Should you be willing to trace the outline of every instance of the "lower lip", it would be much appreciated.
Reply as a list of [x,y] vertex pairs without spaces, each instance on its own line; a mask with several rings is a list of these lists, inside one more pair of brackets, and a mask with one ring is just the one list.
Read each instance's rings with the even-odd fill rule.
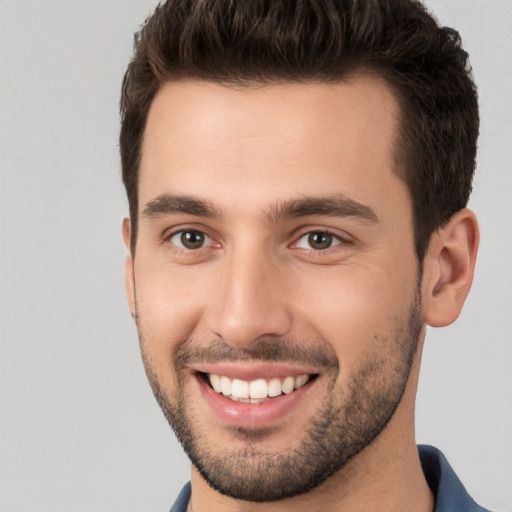
[[236,402],[216,392],[197,374],[197,379],[202,395],[221,422],[229,426],[235,427],[256,429],[269,427],[274,425],[291,412],[300,402],[306,392],[317,380],[310,380],[303,386],[289,394],[284,394],[261,402],[253,403]]

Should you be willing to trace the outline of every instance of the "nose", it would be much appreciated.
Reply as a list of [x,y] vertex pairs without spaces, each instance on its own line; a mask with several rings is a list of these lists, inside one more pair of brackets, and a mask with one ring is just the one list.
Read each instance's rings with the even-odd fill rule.
[[286,272],[281,269],[279,264],[268,257],[254,251],[249,251],[244,254],[233,254],[230,258],[223,262],[223,266],[218,278],[219,286],[216,304],[211,304],[208,317],[209,328],[210,332],[232,346],[239,348],[248,348],[260,339],[266,337],[278,337],[286,335],[290,331],[292,320],[286,298]]

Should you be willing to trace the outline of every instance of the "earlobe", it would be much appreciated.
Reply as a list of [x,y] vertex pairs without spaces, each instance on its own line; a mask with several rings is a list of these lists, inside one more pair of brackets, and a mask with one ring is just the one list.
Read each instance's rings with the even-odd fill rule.
[[434,327],[441,327],[453,323],[459,315],[472,284],[475,264],[479,241],[479,231],[476,217],[472,211],[466,208],[456,213],[447,224],[432,235],[427,256],[425,260],[423,288],[423,303],[424,319],[427,324]]
[[131,315],[134,319],[136,315],[135,306],[135,292],[134,271],[133,258],[131,252],[131,224],[129,218],[123,218],[122,225],[122,234],[127,253],[125,259],[125,284],[127,299]]

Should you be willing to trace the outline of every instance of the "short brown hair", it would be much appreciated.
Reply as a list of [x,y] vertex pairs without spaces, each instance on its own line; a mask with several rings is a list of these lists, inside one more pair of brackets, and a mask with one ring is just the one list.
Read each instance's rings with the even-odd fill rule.
[[134,56],[127,69],[122,87],[120,147],[123,179],[127,193],[132,223],[131,249],[134,253],[137,233],[138,174],[145,124],[153,98],[164,83],[189,79],[210,81],[227,85],[248,86],[261,83],[315,81],[338,82],[361,69],[369,70],[382,76],[395,92],[400,108],[400,122],[395,151],[396,171],[409,188],[413,206],[415,245],[418,260],[423,260],[431,234],[468,203],[474,171],[479,122],[477,95],[466,52],[462,48],[459,34],[453,29],[440,26],[419,1],[413,0],[169,0],[160,4],[135,36]]

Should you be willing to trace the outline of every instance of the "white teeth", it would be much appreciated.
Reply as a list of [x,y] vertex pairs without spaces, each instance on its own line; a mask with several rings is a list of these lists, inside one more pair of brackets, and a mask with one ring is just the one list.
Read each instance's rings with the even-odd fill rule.
[[220,377],[217,375],[213,374],[211,375],[210,376],[210,382],[213,388],[217,393],[221,393],[222,387],[221,389],[221,384]]
[[282,391],[281,386],[281,382],[278,378],[274,378],[270,380],[268,387],[268,396],[271,397],[275,397],[280,395]]
[[309,380],[309,375],[302,375],[295,377],[289,376],[283,379],[277,378],[273,378],[268,381],[262,378],[250,382],[239,379],[232,379],[226,376],[222,376],[214,374],[209,374],[208,377],[213,388],[216,392],[228,397],[232,400],[252,403],[266,399],[268,397],[272,398],[283,394],[288,394],[301,387]]
[[282,392],[286,394],[290,393],[294,390],[294,386],[295,380],[293,377],[286,377],[282,384]]
[[236,396],[238,398],[249,398],[249,383],[246,381],[241,380],[237,379],[232,380],[231,394],[232,396]]
[[253,398],[257,398],[259,399],[266,398],[268,393],[268,387],[267,382],[263,379],[259,379],[249,383],[250,397]]
[[297,389],[301,387],[309,380],[309,376],[307,375],[302,375],[295,378],[294,387],[294,389]]
[[221,376],[220,378],[221,392],[223,395],[227,396],[231,395],[232,389],[232,382],[230,378],[225,376]]

